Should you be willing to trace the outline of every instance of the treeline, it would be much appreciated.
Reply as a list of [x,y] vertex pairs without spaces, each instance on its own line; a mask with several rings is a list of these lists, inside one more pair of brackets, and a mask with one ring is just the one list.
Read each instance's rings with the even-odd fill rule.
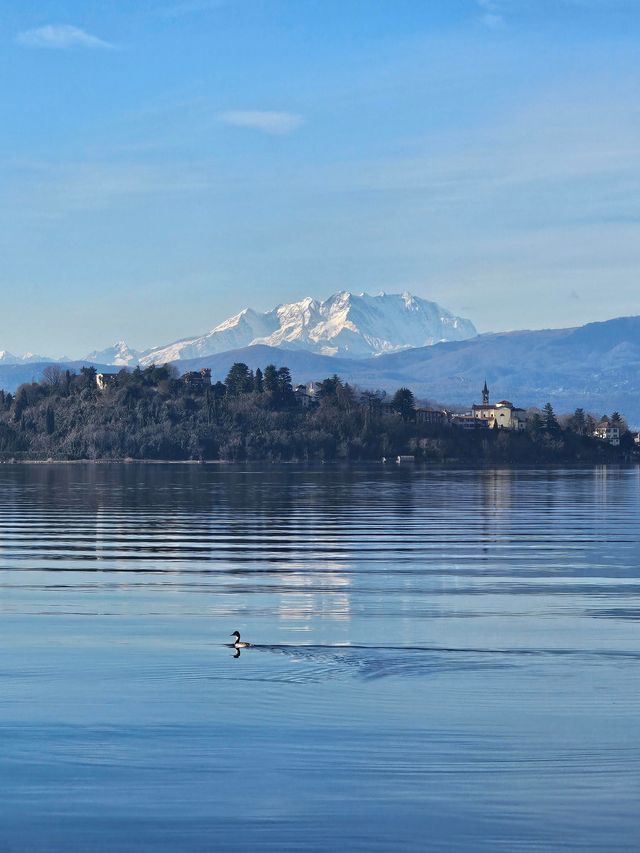
[[624,436],[619,449],[592,438],[589,416],[579,410],[561,423],[550,407],[531,418],[527,432],[517,434],[506,430],[465,430],[451,426],[424,423],[417,417],[412,392],[403,387],[390,397],[381,392],[362,392],[334,376],[319,383],[313,400],[296,398],[288,368],[271,365],[254,373],[243,363],[234,364],[224,382],[184,382],[170,366],[120,371],[103,390],[98,388],[94,368],[83,368],[78,374],[52,366],[46,368],[41,382],[22,385],[14,395],[0,392],[0,458],[75,460],[111,459],[269,461],[303,461],[376,460],[408,453],[423,461],[462,463],[531,463],[561,461],[607,462],[622,459],[635,448],[630,436]]

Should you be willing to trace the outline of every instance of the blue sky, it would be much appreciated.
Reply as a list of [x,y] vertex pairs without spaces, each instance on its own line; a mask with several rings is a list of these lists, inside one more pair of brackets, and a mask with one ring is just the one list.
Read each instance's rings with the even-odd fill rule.
[[471,318],[481,331],[568,325],[640,312],[640,2],[633,0],[129,0],[21,0],[0,13],[0,259],[0,349],[77,356],[122,337],[138,348],[205,331],[247,305],[263,309],[307,295],[324,297],[341,288],[368,292],[409,290]]

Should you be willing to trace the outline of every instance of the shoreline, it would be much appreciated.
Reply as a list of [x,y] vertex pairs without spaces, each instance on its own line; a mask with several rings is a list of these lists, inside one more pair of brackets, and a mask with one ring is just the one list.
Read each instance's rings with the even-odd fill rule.
[[68,466],[174,466],[205,467],[209,466],[230,467],[242,467],[263,466],[274,467],[330,468],[381,468],[385,470],[440,470],[444,469],[487,470],[505,469],[516,470],[559,469],[571,468],[576,469],[613,468],[635,469],[640,467],[640,459],[602,462],[565,460],[530,462],[490,462],[473,464],[459,460],[453,460],[449,462],[433,462],[419,461],[398,463],[372,460],[361,460],[355,461],[339,460],[328,462],[317,461],[223,460],[166,460],[144,459],[75,459],[71,460],[53,459],[40,460],[36,459],[0,460],[0,466],[42,466],[47,465]]

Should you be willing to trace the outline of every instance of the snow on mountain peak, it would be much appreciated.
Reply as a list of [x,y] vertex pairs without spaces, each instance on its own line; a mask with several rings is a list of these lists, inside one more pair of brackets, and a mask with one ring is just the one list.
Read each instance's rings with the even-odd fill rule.
[[0,350],[0,363],[5,365],[14,364],[25,364],[39,362],[52,362],[54,359],[28,352],[21,356],[18,356],[6,350]]
[[[260,313],[248,307],[201,336],[184,339],[169,345],[151,349],[141,355],[139,360],[142,365],[199,357],[257,344],[294,349],[302,349],[323,354],[359,358],[447,341],[468,339],[478,334],[470,321],[456,316],[437,304],[405,292],[401,294],[354,294],[348,291],[340,291],[321,302],[309,296],[296,302],[279,305],[271,311]],[[109,352],[91,354],[98,356]]]
[[127,343],[123,340],[119,340],[112,346],[100,351],[94,351],[86,356],[85,360],[101,364],[105,364],[123,367],[138,363],[140,352],[129,347]]

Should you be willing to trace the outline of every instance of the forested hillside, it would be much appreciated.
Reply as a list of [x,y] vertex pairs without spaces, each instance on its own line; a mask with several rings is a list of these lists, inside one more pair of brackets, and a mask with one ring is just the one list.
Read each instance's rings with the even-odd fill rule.
[[424,461],[469,463],[621,460],[634,449],[629,434],[618,449],[589,437],[588,421],[582,411],[560,424],[551,409],[533,417],[525,434],[499,430],[468,430],[424,423],[415,417],[413,394],[407,389],[400,389],[393,395],[359,391],[334,376],[319,384],[317,402],[305,408],[295,397],[288,368],[271,366],[253,371],[242,363],[233,365],[224,382],[187,384],[169,366],[120,371],[103,391],[98,388],[94,368],[84,368],[77,374],[53,365],[47,368],[42,382],[23,384],[14,395],[0,391],[0,453],[2,459],[95,459],[328,461],[345,460],[374,460],[409,453]]

